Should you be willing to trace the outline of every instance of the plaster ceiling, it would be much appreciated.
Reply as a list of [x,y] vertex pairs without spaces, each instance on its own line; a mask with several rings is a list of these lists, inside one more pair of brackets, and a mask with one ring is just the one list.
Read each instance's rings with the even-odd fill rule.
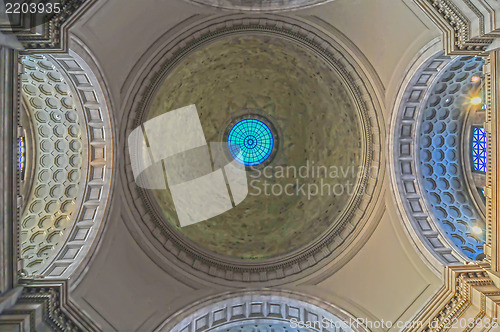
[[[279,147],[276,155],[267,167],[249,171],[249,194],[241,204],[223,214],[202,222],[182,228],[178,226],[176,211],[169,190],[152,190],[150,194],[156,203],[167,227],[173,228],[184,238],[214,253],[246,260],[260,260],[283,255],[304,247],[320,238],[323,233],[334,228],[351,200],[362,156],[360,119],[347,89],[334,69],[318,55],[295,42],[275,36],[256,33],[245,33],[223,38],[201,46],[183,58],[168,75],[158,90],[147,116],[151,119],[164,113],[191,104],[196,105],[207,142],[220,142],[229,122],[238,116],[255,113],[268,119],[276,128],[275,138]],[[307,197],[308,184],[326,188],[323,193]],[[292,186],[306,185],[304,191],[291,190]],[[291,194],[279,193],[287,184]],[[287,174],[278,173],[286,166],[291,167]],[[317,166],[324,166],[316,175]],[[295,174],[294,168],[297,172],[302,168],[302,174]]]

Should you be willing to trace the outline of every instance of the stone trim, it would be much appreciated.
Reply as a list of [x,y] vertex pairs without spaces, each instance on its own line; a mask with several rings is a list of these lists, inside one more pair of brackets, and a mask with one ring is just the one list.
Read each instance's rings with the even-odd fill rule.
[[[137,86],[131,97],[132,103],[124,108],[130,113],[122,142],[122,152],[127,161],[124,165],[125,178],[123,182],[126,187],[128,205],[134,209],[136,217],[129,221],[137,223],[144,234],[164,256],[190,274],[218,282],[253,283],[272,282],[281,282],[292,277],[297,278],[302,272],[316,265],[325,258],[333,259],[341,252],[341,246],[350,241],[359,233],[367,219],[366,214],[375,189],[380,183],[377,179],[381,168],[380,155],[379,120],[377,114],[376,98],[367,78],[359,71],[359,66],[337,42],[302,22],[299,24],[291,19],[267,15],[260,17],[239,15],[235,18],[227,16],[210,19],[185,33],[161,51],[160,62],[154,62],[144,69],[145,77],[136,80]],[[175,62],[189,51],[203,43],[219,37],[248,31],[273,34],[285,38],[290,38],[306,47],[313,49],[330,63],[343,79],[352,94],[356,106],[360,113],[364,130],[365,170],[375,170],[372,174],[364,173],[361,185],[366,185],[366,193],[359,196],[359,200],[352,205],[339,228],[332,230],[326,238],[305,249],[286,258],[279,258],[272,261],[259,263],[254,262],[246,264],[214,254],[208,254],[194,244],[179,239],[174,231],[165,226],[147,197],[147,193],[135,185],[129,159],[126,136],[134,129],[143,122],[142,116],[148,108],[156,89]]]
[[[487,147],[487,156],[488,154],[485,192],[486,200],[486,228],[487,232],[485,248],[485,252],[488,259],[491,263],[491,268],[493,272],[498,274],[500,271],[500,243],[499,239],[500,225],[500,209],[498,196],[500,192],[500,171],[498,163],[500,136],[500,118],[499,114],[500,104],[500,94],[498,90],[500,86],[500,51],[493,51],[487,59],[484,68],[485,85],[484,87],[487,105],[485,127],[488,142]],[[490,156],[497,156],[492,158]]]
[[415,3],[424,11],[443,33],[443,43],[447,55],[484,55],[487,49],[493,40],[492,38],[484,37],[484,18],[480,12],[471,1],[467,0],[462,1],[475,15],[480,15],[478,18],[480,22],[481,36],[474,37],[470,36],[471,30],[471,20],[461,10],[455,3],[460,1],[446,0],[414,0]]
[[0,103],[2,111],[0,118],[0,131],[1,135],[0,156],[0,187],[2,191],[0,198],[0,232],[1,236],[0,243],[0,294],[6,291],[14,286],[16,280],[17,268],[17,262],[19,250],[17,244],[13,239],[17,239],[18,228],[14,226],[18,224],[19,207],[16,200],[20,200],[19,193],[19,189],[17,185],[17,163],[14,162],[17,153],[14,149],[17,133],[17,119],[13,110],[17,109],[19,100],[17,78],[17,51],[11,50],[0,46],[0,82],[1,86],[0,91]]
[[[423,322],[422,326],[406,329],[406,331],[427,331],[438,332],[451,330],[449,325],[456,321],[460,321],[460,317],[466,320],[479,319],[498,319],[498,314],[500,290],[495,286],[494,282],[490,277],[487,271],[490,267],[489,264],[484,263],[478,264],[472,264],[448,266],[445,271],[444,278],[445,284],[426,305],[414,319],[415,322]],[[471,325],[466,327],[463,331],[470,331],[477,325],[471,323]]]

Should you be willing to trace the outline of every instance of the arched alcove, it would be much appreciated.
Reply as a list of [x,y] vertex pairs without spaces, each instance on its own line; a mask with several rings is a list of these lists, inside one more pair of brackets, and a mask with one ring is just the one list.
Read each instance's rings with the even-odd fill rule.
[[249,332],[260,331],[293,332],[338,331],[350,332],[359,331],[369,331],[362,322],[343,310],[333,305],[307,295],[281,290],[249,290],[237,292],[230,292],[210,297],[181,310],[165,320],[154,330],[158,332],[168,331],[173,332],[202,331],[224,332],[228,331],[232,332],[241,331]]
[[112,165],[112,137],[108,106],[103,89],[88,64],[73,50],[66,54],[26,55],[21,58],[23,69],[21,79],[22,107],[20,120],[22,135],[30,138],[26,143],[23,185],[24,205],[20,220],[20,238],[21,256],[24,262],[23,277],[69,278],[89,252],[102,226],[111,185]]
[[397,200],[412,230],[411,234],[443,265],[459,262],[482,259],[485,229],[484,216],[476,203],[473,191],[477,191],[476,184],[472,184],[471,167],[471,131],[474,123],[479,121],[475,114],[482,109],[482,104],[476,102],[481,93],[481,82],[483,59],[463,56],[457,57],[446,56],[441,52],[431,56],[416,72],[406,88],[396,116],[393,151],[395,180],[399,196]]

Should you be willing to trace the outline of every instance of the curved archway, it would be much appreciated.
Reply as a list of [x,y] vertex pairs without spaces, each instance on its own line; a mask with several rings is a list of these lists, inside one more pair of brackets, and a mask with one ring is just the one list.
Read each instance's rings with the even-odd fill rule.
[[76,53],[71,50],[66,54],[23,56],[24,72],[22,78],[22,95],[28,120],[30,126],[23,131],[32,137],[31,156],[27,162],[31,169],[29,184],[25,189],[26,200],[20,223],[21,245],[21,254],[25,264],[23,271],[26,278],[41,276],[48,278],[68,279],[88,254],[102,226],[111,185],[113,144],[108,106],[101,86],[88,64]]
[[178,312],[167,319],[154,330],[160,332],[164,331],[181,332],[194,330],[199,331],[212,331],[216,332],[229,331],[255,331],[321,331],[330,330],[350,332],[357,331],[369,331],[366,327],[354,317],[345,311],[333,305],[307,295],[283,290],[248,290],[221,294],[200,301]]
[[463,166],[463,151],[464,129],[467,124],[464,120],[469,111],[469,96],[475,89],[473,78],[481,72],[481,59],[470,57],[449,57],[440,52],[432,55],[416,70],[405,89],[395,117],[393,130],[394,136],[391,154],[394,162],[392,179],[398,196],[397,201],[411,235],[424,256],[433,256],[429,259],[437,270],[449,264],[482,258],[481,242],[472,231],[473,222],[480,220],[466,186],[466,171]]

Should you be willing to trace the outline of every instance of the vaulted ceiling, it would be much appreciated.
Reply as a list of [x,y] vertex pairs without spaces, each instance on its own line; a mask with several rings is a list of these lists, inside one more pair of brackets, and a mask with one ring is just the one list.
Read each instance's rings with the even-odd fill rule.
[[[446,264],[485,257],[481,249],[485,239],[470,231],[474,226],[485,232],[483,205],[477,204],[476,180],[458,142],[471,137],[466,130],[484,114],[460,117],[463,99],[449,97],[457,91],[470,92],[484,62],[474,57],[455,58],[453,54],[483,54],[492,41],[482,35],[455,35],[464,30],[443,31],[422,11],[431,5],[423,0],[295,0],[285,1],[199,0],[145,1],[105,0],[73,4],[76,10],[60,21],[54,20],[40,28],[45,42],[37,44],[29,33],[18,38],[24,47],[36,51],[22,57],[19,134],[24,146],[20,153],[26,179],[19,188],[19,218],[20,276],[32,282],[42,275],[45,279],[17,297],[26,300],[41,291],[47,304],[55,301],[51,294],[69,294],[65,315],[81,317],[83,329],[110,331],[177,331],[219,329],[238,331],[269,327],[285,331],[291,326],[284,318],[328,317],[335,321],[358,318],[380,321],[406,321],[412,319],[441,287]],[[180,208],[172,189],[148,189],[137,180],[137,164],[150,166],[157,160],[152,145],[167,150],[174,143],[165,139],[152,143],[153,137],[166,138],[170,131],[187,138],[190,130],[199,129],[207,142],[225,142],[239,120],[258,120],[268,129],[274,143],[260,165],[244,166],[250,184],[247,197],[226,212],[186,227],[180,220]],[[146,126],[167,113],[187,106],[199,116],[199,126],[177,128],[157,126],[155,133]],[[147,180],[164,184],[170,171],[187,180],[186,173],[215,174],[201,161],[169,170],[160,160],[160,171]],[[138,133],[145,149],[136,154],[130,137]],[[59,39],[47,27],[63,30]],[[47,44],[60,53],[38,49]],[[63,329],[51,315],[51,326]],[[72,328],[71,319],[60,319]]]

